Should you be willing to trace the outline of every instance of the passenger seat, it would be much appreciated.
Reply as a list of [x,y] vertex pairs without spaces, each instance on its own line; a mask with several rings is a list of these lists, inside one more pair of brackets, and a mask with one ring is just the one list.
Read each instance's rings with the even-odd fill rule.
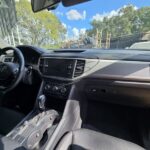
[[145,149],[133,143],[117,138],[104,134],[90,130],[86,129],[78,129],[80,130],[72,131],[70,132],[65,135],[59,143],[56,149],[57,150],[143,150]]

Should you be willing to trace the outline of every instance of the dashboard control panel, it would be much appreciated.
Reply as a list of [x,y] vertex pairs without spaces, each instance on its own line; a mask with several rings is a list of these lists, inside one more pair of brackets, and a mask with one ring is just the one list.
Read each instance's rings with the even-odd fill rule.
[[62,99],[67,99],[69,95],[71,88],[71,87],[75,82],[88,75],[95,71],[96,66],[99,62],[99,60],[95,59],[76,58],[64,57],[44,56],[42,56],[39,61],[39,71],[43,79],[44,83],[42,88],[43,92],[44,95]]
[[61,98],[67,98],[69,94],[71,88],[71,84],[62,84],[64,83],[60,84],[51,82],[45,82],[43,89],[43,93],[46,95],[50,95],[54,97]]

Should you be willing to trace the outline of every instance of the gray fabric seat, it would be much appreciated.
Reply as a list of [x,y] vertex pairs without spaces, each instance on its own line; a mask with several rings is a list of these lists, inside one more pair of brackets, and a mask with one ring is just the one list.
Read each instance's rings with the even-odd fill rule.
[[93,150],[143,150],[145,149],[133,143],[120,139],[104,134],[90,130],[86,129],[79,129],[81,130],[72,131],[66,134],[59,143],[56,149],[57,150],[86,150],[84,149]]
[[24,117],[24,114],[18,112],[13,110],[1,107],[0,108],[0,133],[1,135],[5,135],[13,129]]

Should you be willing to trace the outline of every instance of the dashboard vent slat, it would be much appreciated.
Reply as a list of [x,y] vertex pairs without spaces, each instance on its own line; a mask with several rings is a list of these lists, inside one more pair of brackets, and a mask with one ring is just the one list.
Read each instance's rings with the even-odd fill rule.
[[84,73],[85,61],[86,60],[77,60],[75,68],[74,77],[76,77],[80,76]]
[[39,65],[39,69],[42,74],[43,72],[44,60],[45,59],[40,59]]

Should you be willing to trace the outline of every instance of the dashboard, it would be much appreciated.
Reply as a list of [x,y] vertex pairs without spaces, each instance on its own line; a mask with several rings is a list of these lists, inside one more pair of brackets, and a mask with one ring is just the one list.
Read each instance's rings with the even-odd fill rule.
[[[43,94],[49,95],[55,97],[55,98],[66,99],[70,92],[72,85],[78,84],[78,90],[85,94],[87,97],[87,99],[93,99],[98,101],[103,100],[110,102],[114,101],[117,103],[129,104],[138,105],[143,105],[150,106],[150,96],[149,92],[150,88],[150,51],[138,50],[107,50],[97,49],[99,50],[91,49],[83,49],[79,50],[73,49],[67,50],[63,49],[57,50],[51,50],[47,51],[36,47],[23,45],[18,47],[24,55],[26,66],[31,66],[35,69],[42,79]],[[4,61],[16,61],[14,56],[5,56]],[[122,99],[122,101],[119,100]]]
[[[38,48],[38,47],[22,45],[17,47],[21,50],[25,59],[26,66],[31,66],[35,69],[38,70],[42,77],[53,78],[51,79],[67,80],[69,81],[82,78],[82,77],[87,78],[108,79],[124,81],[145,82],[150,82],[150,51],[138,50],[83,50],[85,49],[79,50],[52,50],[48,51]],[[3,57],[3,62],[12,62],[17,61],[12,53]]]
[[48,77],[60,79],[72,80],[77,79],[83,77],[90,78],[107,79],[111,79],[125,81],[131,81],[150,82],[150,52],[148,51],[125,50],[85,50],[81,51],[77,50],[75,53],[75,50],[68,52],[68,50],[60,50],[56,51],[52,51],[51,53],[45,53],[41,56],[39,65],[39,69],[41,73],[44,77]]
[[[21,46],[17,46],[23,54],[25,61],[26,66],[31,66],[40,73],[40,75],[44,78],[54,79],[66,81],[71,81],[85,77],[84,78],[102,79],[123,81],[136,82],[143,82],[149,84],[150,80],[150,52],[142,50],[107,50],[83,49],[79,50],[75,49],[65,50],[66,49],[55,50],[51,50],[47,51],[38,47],[22,45]],[[17,61],[12,53],[3,57],[3,62],[12,62]]]
[[24,57],[26,65],[30,65],[33,66],[33,67],[38,65],[38,62],[40,57],[45,51],[46,50],[37,47],[31,46],[22,45],[17,47],[19,49],[20,49]]
[[78,90],[85,94],[87,97],[87,99],[101,101],[114,102],[119,104],[145,106],[150,106],[150,96],[149,92],[150,88],[150,52],[142,50],[56,50],[50,51],[52,52],[42,54],[39,60],[39,71],[44,81],[44,93],[58,97],[62,97],[66,96],[67,91],[69,94],[69,89],[68,85],[71,83],[78,84]]

